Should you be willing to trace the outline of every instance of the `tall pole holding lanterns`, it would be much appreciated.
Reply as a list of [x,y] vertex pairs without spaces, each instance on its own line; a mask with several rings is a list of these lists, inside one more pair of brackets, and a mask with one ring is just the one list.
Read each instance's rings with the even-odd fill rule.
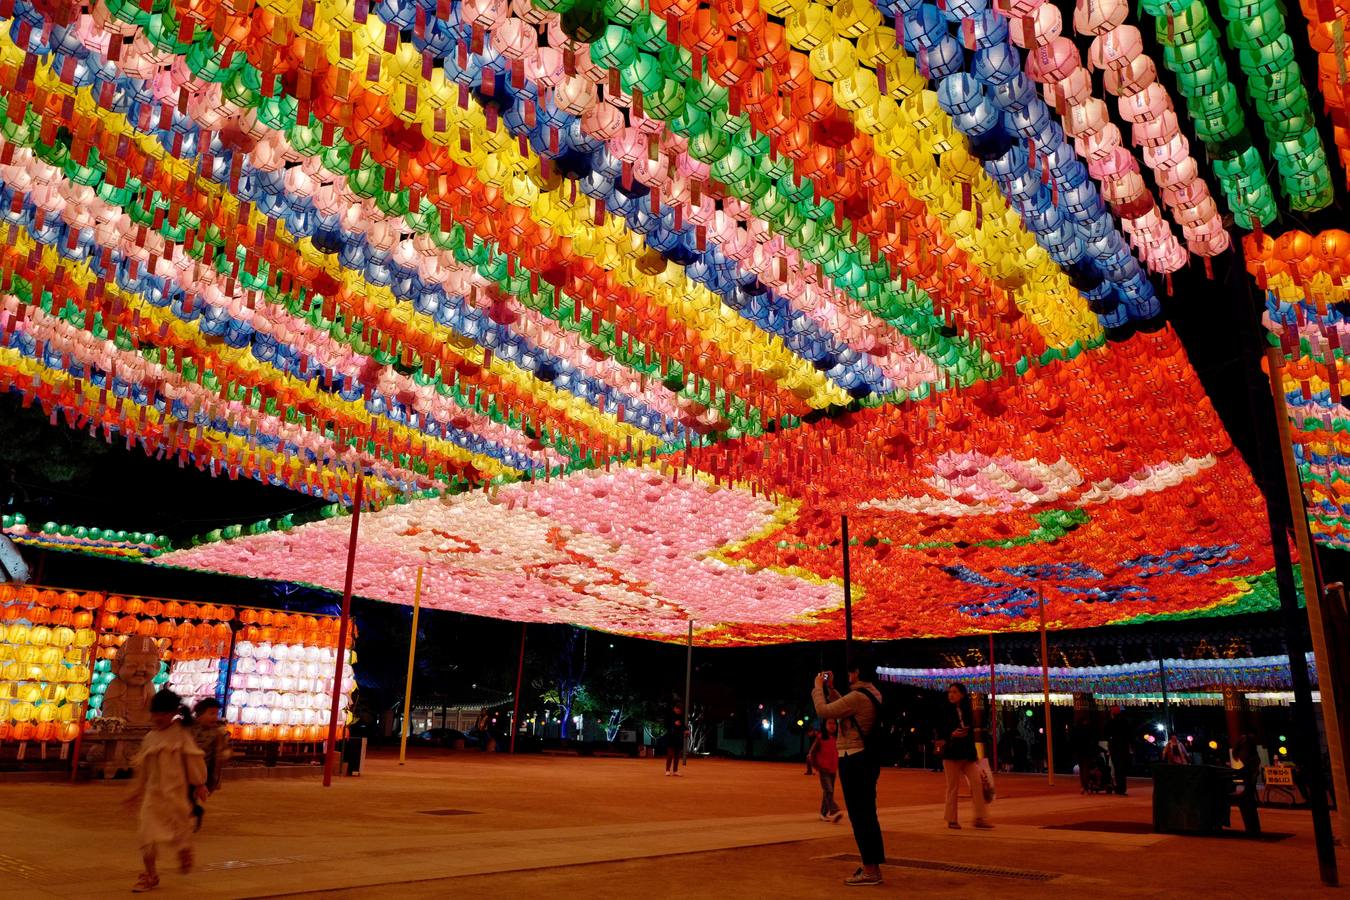
[[411,714],[411,698],[417,638],[423,575],[423,567],[419,565],[416,575],[413,610],[409,643],[408,660],[400,744],[399,765],[405,765],[406,753]]
[[364,474],[358,474],[352,507],[352,513],[342,606],[336,652],[335,672],[333,680],[329,727],[324,763],[323,786],[331,787],[333,770],[336,760],[336,747],[339,711],[347,643],[350,625],[350,611],[361,511],[364,498]]

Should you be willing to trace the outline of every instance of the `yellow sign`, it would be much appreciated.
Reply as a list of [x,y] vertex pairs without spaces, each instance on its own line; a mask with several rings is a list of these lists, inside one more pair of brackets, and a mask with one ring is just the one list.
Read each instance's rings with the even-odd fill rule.
[[1293,787],[1293,771],[1291,767],[1280,765],[1272,765],[1264,767],[1264,782],[1267,787]]

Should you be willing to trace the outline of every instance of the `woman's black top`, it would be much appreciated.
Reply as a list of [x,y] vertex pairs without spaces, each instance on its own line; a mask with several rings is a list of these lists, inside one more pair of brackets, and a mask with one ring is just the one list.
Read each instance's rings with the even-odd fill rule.
[[[943,760],[962,761],[973,761],[977,759],[972,708],[967,704],[955,704],[947,703],[944,715],[944,725],[942,733],[946,741],[942,750]],[[964,726],[969,732],[963,736],[953,736],[952,732]]]

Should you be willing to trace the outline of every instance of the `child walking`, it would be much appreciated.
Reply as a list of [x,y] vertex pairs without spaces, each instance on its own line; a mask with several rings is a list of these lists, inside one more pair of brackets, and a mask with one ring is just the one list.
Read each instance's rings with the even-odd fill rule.
[[190,721],[190,715],[176,693],[161,689],[151,700],[152,728],[143,741],[133,761],[135,771],[132,794],[123,802],[130,808],[139,807],[139,832],[145,869],[133,887],[133,893],[153,890],[159,883],[156,861],[158,845],[165,844],[176,850],[181,871],[185,874],[191,870],[193,863],[190,796],[198,802],[205,801],[207,776],[204,756],[184,723]]
[[834,799],[834,791],[838,768],[837,736],[838,732],[838,722],[833,719],[826,719],[807,754],[807,762],[817,770],[822,792],[820,815],[821,821],[838,822],[842,817],[842,813]]
[[[206,786],[208,791],[213,794],[220,789],[223,769],[230,756],[230,742],[228,730],[220,718],[221,704],[214,697],[201,700],[195,708],[191,728],[191,734],[197,746],[204,755],[206,770]],[[200,830],[205,808],[193,798],[192,813],[196,820],[196,830]]]

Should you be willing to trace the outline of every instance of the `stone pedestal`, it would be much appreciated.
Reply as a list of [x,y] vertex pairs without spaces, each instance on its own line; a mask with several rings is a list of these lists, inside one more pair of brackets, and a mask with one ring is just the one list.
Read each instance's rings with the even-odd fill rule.
[[121,773],[131,774],[132,766],[131,761],[145,736],[150,730],[148,726],[127,726],[113,730],[87,732],[84,738],[84,758],[93,778],[110,779]]

